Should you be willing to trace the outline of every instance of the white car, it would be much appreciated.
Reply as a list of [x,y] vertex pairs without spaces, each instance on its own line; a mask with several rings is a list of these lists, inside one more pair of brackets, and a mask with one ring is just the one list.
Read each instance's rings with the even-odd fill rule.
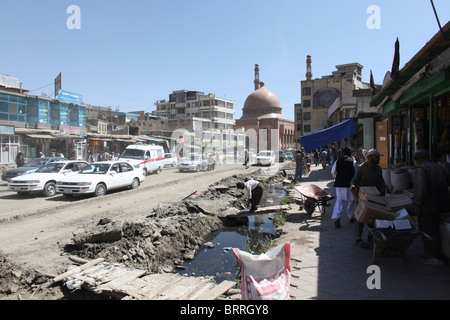
[[93,163],[86,167],[77,174],[73,176],[61,178],[57,181],[56,188],[57,193],[60,193],[66,196],[85,194],[93,194],[96,196],[103,196],[110,190],[128,187],[132,189],[137,189],[141,183],[145,180],[145,174],[143,170],[139,168],[136,168],[124,161],[106,161]]
[[175,155],[171,153],[165,153],[165,160],[163,160],[164,162],[164,167],[168,167],[166,166],[172,167],[176,167],[178,163],[178,159],[177,159],[176,155]]
[[178,169],[180,172],[187,171],[195,171],[199,172],[201,170],[207,170],[211,168],[208,164],[208,160],[204,158],[202,154],[197,154],[191,153],[193,154],[189,154],[181,159],[178,165]]
[[27,194],[33,192],[42,192],[44,196],[49,197],[56,194],[56,189],[55,187],[56,183],[60,178],[76,174],[85,167],[89,165],[89,163],[84,161],[58,161],[56,162],[51,162],[41,167],[33,173],[19,176],[10,179],[8,185],[9,189],[16,192],[20,195]]
[[261,150],[256,158],[256,163],[259,165],[267,165],[271,166],[271,165],[275,164],[275,159],[276,159],[274,151],[266,150],[262,151]]

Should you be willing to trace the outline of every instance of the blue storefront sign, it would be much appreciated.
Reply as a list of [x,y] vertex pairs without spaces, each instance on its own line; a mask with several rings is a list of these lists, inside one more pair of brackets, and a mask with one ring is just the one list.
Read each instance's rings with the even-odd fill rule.
[[78,94],[69,92],[64,90],[59,89],[58,92],[58,100],[61,101],[69,103],[72,103],[81,105],[82,103],[82,96]]

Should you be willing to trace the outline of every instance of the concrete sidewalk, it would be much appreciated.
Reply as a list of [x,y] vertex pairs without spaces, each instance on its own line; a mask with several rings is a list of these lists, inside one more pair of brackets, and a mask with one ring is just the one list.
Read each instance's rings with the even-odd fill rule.
[[[415,239],[406,252],[405,258],[398,256],[377,256],[376,264],[379,268],[375,274],[372,269],[373,243],[367,240],[368,231],[366,226],[362,238],[370,244],[370,249],[363,249],[355,246],[354,225],[350,223],[345,215],[341,219],[342,229],[336,229],[331,218],[334,203],[334,199],[325,216],[321,218],[318,208],[311,218],[298,205],[294,205],[284,229],[287,233],[280,238],[280,244],[288,240],[291,244],[291,269],[292,275],[290,293],[292,299],[299,300],[311,299],[324,300],[355,299],[355,300],[378,299],[450,299],[450,266],[446,265],[441,267],[422,265],[419,254],[423,252],[423,246],[421,237]],[[313,166],[310,176],[301,180],[300,184],[315,184],[335,196],[334,180],[331,175],[331,167],[324,169]],[[379,284],[380,288],[369,289],[375,283]],[[378,274],[378,281],[375,281]]]

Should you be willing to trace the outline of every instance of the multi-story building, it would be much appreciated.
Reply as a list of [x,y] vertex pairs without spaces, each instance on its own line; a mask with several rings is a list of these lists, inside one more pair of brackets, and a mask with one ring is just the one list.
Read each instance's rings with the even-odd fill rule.
[[155,104],[157,108],[154,114],[161,117],[167,117],[168,119],[177,118],[202,118],[202,129],[217,129],[222,130],[229,129],[233,129],[235,122],[233,118],[235,113],[234,108],[234,102],[229,100],[217,97],[213,93],[205,94],[202,92],[196,91],[178,90],[169,95],[169,100],[161,100],[156,102]]
[[363,144],[365,147],[369,148],[373,146],[373,116],[377,113],[376,109],[370,106],[370,102],[372,94],[369,83],[362,82],[362,72],[363,66],[358,63],[354,63],[338,65],[331,75],[323,76],[320,78],[312,79],[311,56],[307,56],[307,67],[306,80],[301,81],[301,104],[296,105],[296,116],[297,138],[306,135],[323,130],[341,122],[352,118],[355,119],[355,125],[357,129],[357,140],[353,142],[354,146]]
[[[6,85],[0,80],[0,146],[2,151],[0,155],[0,164],[14,163],[16,155],[21,150],[27,159],[37,157],[38,152],[43,152],[48,156],[53,151],[62,152],[69,157],[75,151],[76,140],[86,135],[86,109],[85,105],[45,97],[28,95],[28,90],[22,88],[21,84],[17,78],[16,81],[9,81]],[[14,79],[8,76],[9,80]]]
[[153,113],[154,118],[141,123],[141,132],[156,135],[171,135],[178,129],[184,129],[192,133],[192,143],[203,148],[209,146],[216,148],[227,148],[231,147],[235,148],[239,142],[243,140],[242,137],[234,132],[234,127],[235,123],[234,116],[235,113],[233,101],[217,97],[216,95],[211,93],[207,94],[197,91],[178,90],[169,95],[169,100],[160,100],[155,103],[156,109]]
[[65,91],[54,99],[47,96],[37,96],[29,95],[29,90],[23,88],[19,79],[0,75],[0,171],[6,169],[14,164],[17,153],[21,150],[27,159],[36,158],[41,151],[48,157],[61,151],[66,157],[80,159],[87,159],[87,153],[100,154],[105,151],[111,151],[121,152],[127,144],[135,141],[140,138],[131,132],[130,128],[125,127],[124,133],[118,131],[119,123],[116,114],[118,110],[113,111],[111,107],[100,107],[83,104],[82,96]]

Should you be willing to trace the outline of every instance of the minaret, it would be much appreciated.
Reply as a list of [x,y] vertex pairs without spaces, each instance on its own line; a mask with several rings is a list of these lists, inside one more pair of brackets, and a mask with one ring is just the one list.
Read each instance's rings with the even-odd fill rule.
[[255,91],[259,89],[260,88],[259,71],[259,65],[257,64],[255,64],[255,78],[254,83],[255,87]]
[[312,79],[311,62],[311,56],[309,55],[308,54],[306,62],[307,66],[306,71],[306,78],[307,80],[311,80]]

